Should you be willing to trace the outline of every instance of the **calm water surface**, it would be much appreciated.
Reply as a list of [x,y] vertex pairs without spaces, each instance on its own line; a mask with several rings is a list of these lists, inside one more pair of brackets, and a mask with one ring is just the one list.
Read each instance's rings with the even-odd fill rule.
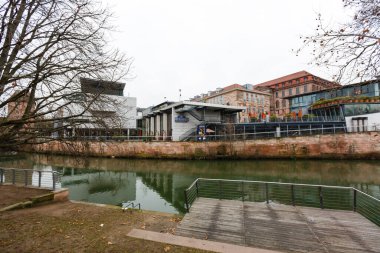
[[217,161],[142,160],[95,158],[80,158],[64,156],[53,156],[30,154],[24,154],[12,159],[0,158],[0,166],[5,167],[50,170],[56,170],[62,173],[61,187],[69,188],[70,199],[75,200],[116,205],[128,201],[140,202],[143,209],[177,213],[184,212],[184,191],[197,177],[211,178],[257,180],[266,181],[352,186],[362,190],[380,199],[380,161],[327,161],[305,160],[294,161],[286,160]]

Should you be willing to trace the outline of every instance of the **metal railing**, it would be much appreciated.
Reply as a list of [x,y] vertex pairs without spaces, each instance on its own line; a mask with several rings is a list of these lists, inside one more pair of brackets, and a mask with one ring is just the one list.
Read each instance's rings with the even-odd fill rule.
[[29,186],[52,189],[55,190],[61,188],[61,174],[56,171],[34,170],[25,169],[9,168],[0,168],[0,184],[8,184]]
[[277,123],[290,122],[290,123],[295,122],[333,122],[331,121],[339,122],[343,122],[345,121],[344,117],[340,116],[304,116],[300,117],[296,116],[294,117],[286,117],[280,118],[275,117],[275,118],[268,117],[265,119],[254,119],[250,122],[252,123],[257,122],[273,122]]
[[132,201],[128,201],[126,202],[122,202],[121,205],[123,211],[127,210],[131,207],[132,208],[136,208],[137,206],[140,211],[141,209],[141,204],[139,203],[135,203]]
[[256,181],[215,179],[197,178],[185,191],[185,208],[189,211],[196,198],[200,197],[220,199],[237,200],[253,202],[273,202],[296,206],[302,206],[315,207],[325,209],[351,210],[359,213],[376,224],[380,226],[380,200],[361,191],[353,187],[302,184]]
[[[257,128],[255,132],[244,131],[219,134],[207,134],[202,136],[195,134],[195,127],[180,136],[180,141],[215,141],[250,140],[287,137],[298,136],[307,136],[318,135],[333,134],[352,133],[374,131],[380,131],[380,124],[376,124],[360,126],[353,126],[349,127],[344,125],[329,124],[333,127],[325,127],[322,125],[318,127],[310,125],[306,125],[294,127],[290,127],[282,126],[280,131],[258,131]],[[168,141],[172,140],[172,136],[168,135],[162,136],[158,133],[154,135],[140,136],[83,136],[67,137],[61,138],[61,140],[72,141],[105,141],[107,142],[128,141],[142,142],[147,141]]]
[[186,140],[199,141],[199,140],[206,141],[223,141],[254,140],[258,139],[281,138],[285,137],[306,136],[321,135],[332,134],[353,133],[373,131],[380,131],[380,125],[372,125],[366,125],[359,128],[357,126],[353,127],[341,126],[323,127],[323,125],[320,127],[311,126],[307,125],[291,128],[287,128],[283,127],[280,131],[262,131],[237,133],[213,134],[209,134],[202,136],[197,135],[189,136]]

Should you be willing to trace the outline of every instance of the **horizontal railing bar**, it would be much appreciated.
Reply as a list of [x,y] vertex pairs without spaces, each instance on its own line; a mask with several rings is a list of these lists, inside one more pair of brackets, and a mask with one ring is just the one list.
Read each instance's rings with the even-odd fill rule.
[[185,190],[188,191],[189,190],[198,182],[199,178],[198,178]]
[[380,204],[380,200],[376,198],[375,197],[370,195],[355,188],[352,189],[354,189],[358,192],[368,197],[373,199],[374,200],[378,201]]
[[312,187],[321,187],[337,189],[344,189],[351,190],[355,189],[358,191],[360,191],[353,187],[341,186],[322,185],[306,184],[294,183],[274,182],[259,181],[241,180],[223,179],[219,179],[201,178],[197,178],[197,180],[214,181],[235,182],[254,183],[265,184],[265,183],[269,184],[278,185],[288,185]]
[[18,171],[26,171],[39,172],[50,173],[61,174],[61,173],[57,171],[53,171],[39,170],[31,169],[15,168],[8,168],[0,167],[0,170],[11,171],[13,170]]

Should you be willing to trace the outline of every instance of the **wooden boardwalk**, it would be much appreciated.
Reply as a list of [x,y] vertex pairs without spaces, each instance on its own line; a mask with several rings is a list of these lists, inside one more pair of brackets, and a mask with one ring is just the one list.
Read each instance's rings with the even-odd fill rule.
[[380,228],[359,214],[351,211],[330,210],[305,207],[296,207],[272,203],[245,202],[230,200],[222,200],[203,198],[198,198],[177,228],[176,233],[178,235],[254,247],[290,252],[340,252],[344,253],[357,252],[380,252]]

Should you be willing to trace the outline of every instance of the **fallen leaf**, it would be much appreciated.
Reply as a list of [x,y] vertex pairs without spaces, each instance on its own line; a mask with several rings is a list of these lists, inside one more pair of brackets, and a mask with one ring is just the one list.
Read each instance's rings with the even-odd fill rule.
[[108,244],[108,245],[112,245],[113,243],[109,241]]
[[167,252],[171,249],[170,246],[166,246],[165,248],[164,246],[164,251]]
[[100,224],[100,227],[103,227],[104,225],[105,224]]
[[145,227],[147,226],[143,225],[142,224],[141,229],[144,229],[145,231]]

